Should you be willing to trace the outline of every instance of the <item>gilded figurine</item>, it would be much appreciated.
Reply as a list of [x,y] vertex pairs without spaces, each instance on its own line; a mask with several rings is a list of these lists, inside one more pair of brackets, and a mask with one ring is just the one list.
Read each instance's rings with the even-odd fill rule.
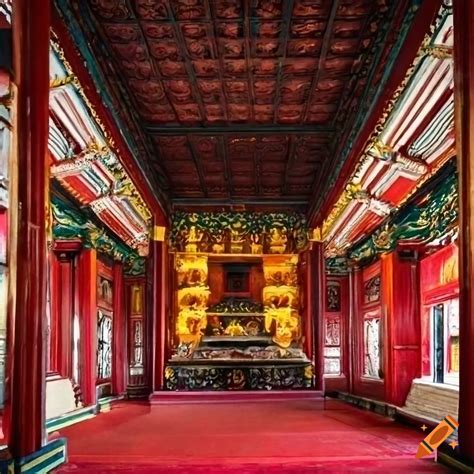
[[187,236],[186,241],[187,242],[185,248],[186,252],[194,253],[198,252],[198,245],[201,241],[203,236],[203,234],[201,231],[197,230],[195,226],[191,226],[189,230],[189,232]]
[[261,254],[263,251],[263,246],[261,243],[261,238],[259,234],[255,233],[250,235],[250,239],[251,243],[250,245],[252,254]]
[[269,249],[270,253],[277,254],[281,254],[285,253],[287,245],[288,238],[284,229],[280,229],[277,227],[275,227],[270,230],[269,237]]
[[230,230],[231,240],[231,253],[242,253],[245,240],[244,236],[237,230],[233,228]]
[[224,253],[225,250],[224,233],[221,231],[214,234],[213,237],[214,242],[212,246],[213,253],[220,254]]

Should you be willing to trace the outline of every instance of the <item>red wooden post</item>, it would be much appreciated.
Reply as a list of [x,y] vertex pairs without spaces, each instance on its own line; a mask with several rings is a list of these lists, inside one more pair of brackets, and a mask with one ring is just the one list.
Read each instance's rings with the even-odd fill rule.
[[311,244],[309,263],[309,267],[311,282],[310,290],[312,295],[311,302],[310,313],[312,317],[314,353],[315,357],[315,388],[319,390],[323,388],[322,384],[323,380],[323,364],[324,360],[323,353],[324,346],[323,333],[323,324],[325,292],[325,264],[323,242],[313,241]]
[[410,258],[400,259],[399,252],[395,251],[381,257],[383,302],[385,323],[386,328],[384,345],[385,367],[385,400],[399,406],[403,405],[410,389],[413,379],[421,375],[420,352],[421,335],[420,316],[419,312],[417,258],[416,252],[412,252]]
[[459,171],[460,237],[460,275],[459,279],[460,289],[460,360],[459,439],[461,455],[470,463],[474,463],[474,346],[474,267],[473,263],[474,249],[474,85],[474,3],[470,0],[458,0],[454,2],[455,76],[455,100],[458,167]]
[[33,2],[17,0],[13,6],[14,82],[15,86],[16,108],[14,112],[14,140],[13,149],[17,156],[17,169],[12,170],[12,189],[10,204],[13,219],[17,216],[17,222],[11,221],[9,268],[11,272],[9,306],[7,376],[9,380],[6,394],[5,417],[7,421],[5,428],[8,444],[14,457],[18,458],[34,452],[41,448],[44,438],[45,348],[46,326],[45,316],[47,255],[46,242],[46,200],[48,120],[50,2],[46,0]]
[[165,228],[161,227],[155,226],[151,246],[151,257],[152,261],[150,267],[152,284],[151,301],[151,324],[147,324],[147,331],[151,336],[146,338],[148,354],[152,356],[146,359],[151,362],[148,372],[151,376],[150,381],[151,381],[152,391],[164,389],[164,372],[167,355],[167,334],[168,328],[167,319],[167,302],[169,277],[168,272],[168,263],[167,246],[165,240]]
[[113,269],[113,299],[113,346],[112,350],[113,360],[112,374],[113,384],[113,392],[118,395],[124,394],[126,386],[126,367],[127,363],[126,350],[126,335],[127,331],[124,293],[125,289],[123,275],[123,264],[115,262]]
[[302,288],[303,298],[301,302],[301,306],[303,311],[302,317],[304,336],[304,350],[309,360],[315,363],[314,356],[313,328],[312,311],[313,306],[312,303],[313,299],[312,288],[312,278],[310,250],[307,250],[301,254],[299,261],[300,281]]
[[77,273],[78,291],[76,292],[78,301],[79,314],[80,336],[79,346],[80,348],[80,372],[79,379],[85,405],[94,405],[96,402],[96,395],[97,363],[96,359],[97,341],[97,262],[96,251],[93,249],[86,249],[81,252],[78,260]]
[[348,323],[347,352],[347,358],[349,381],[349,393],[355,393],[355,382],[358,375],[356,367],[358,358],[356,354],[357,348],[357,341],[358,315],[359,307],[360,287],[359,283],[361,275],[360,268],[352,265],[349,269],[349,306]]

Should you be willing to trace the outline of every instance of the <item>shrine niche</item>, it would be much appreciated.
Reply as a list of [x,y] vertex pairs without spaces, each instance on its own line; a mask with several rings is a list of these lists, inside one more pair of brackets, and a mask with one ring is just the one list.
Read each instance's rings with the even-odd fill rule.
[[303,349],[303,324],[300,312],[297,270],[298,252],[306,246],[307,231],[303,221],[298,215],[243,213],[213,213],[191,214],[180,213],[175,215],[169,244],[175,249],[175,279],[176,283],[175,334],[173,353],[166,367],[165,382],[167,389],[197,390],[202,389],[228,390],[288,388],[310,388],[312,381],[312,367]]

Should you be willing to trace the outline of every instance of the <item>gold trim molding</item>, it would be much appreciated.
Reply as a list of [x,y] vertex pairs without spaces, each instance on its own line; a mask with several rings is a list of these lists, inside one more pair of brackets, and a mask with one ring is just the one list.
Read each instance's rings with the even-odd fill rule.
[[165,241],[166,229],[166,227],[162,226],[156,226],[156,224],[153,228],[152,235],[152,240],[161,242]]

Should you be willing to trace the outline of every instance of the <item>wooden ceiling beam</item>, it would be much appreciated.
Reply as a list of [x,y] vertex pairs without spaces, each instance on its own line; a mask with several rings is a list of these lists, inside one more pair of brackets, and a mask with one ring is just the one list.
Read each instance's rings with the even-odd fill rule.
[[333,34],[334,24],[339,5],[339,0],[334,0],[331,9],[328,21],[327,21],[325,33],[324,33],[322,46],[319,59],[319,63],[315,74],[313,77],[308,96],[302,116],[304,121],[306,120],[310,107],[311,103],[310,99],[318,86],[322,71],[325,66],[326,58],[328,54],[330,44]]
[[149,133],[159,135],[176,135],[199,134],[207,135],[222,134],[238,134],[242,133],[261,134],[286,134],[291,133],[316,135],[320,134],[325,137],[335,131],[333,127],[300,125],[268,125],[238,124],[230,126],[225,125],[207,126],[158,126],[150,124],[144,126]]

